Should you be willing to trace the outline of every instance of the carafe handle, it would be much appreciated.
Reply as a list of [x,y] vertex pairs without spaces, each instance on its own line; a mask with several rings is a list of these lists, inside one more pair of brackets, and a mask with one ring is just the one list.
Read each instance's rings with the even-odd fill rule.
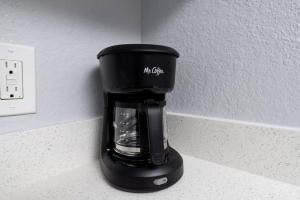
[[163,130],[164,132],[163,121],[163,107],[160,105],[153,105],[149,104],[151,105],[146,106],[146,115],[148,127],[148,134],[149,146],[150,156],[153,164],[156,165],[160,165],[164,163],[165,156],[164,143],[164,137]]

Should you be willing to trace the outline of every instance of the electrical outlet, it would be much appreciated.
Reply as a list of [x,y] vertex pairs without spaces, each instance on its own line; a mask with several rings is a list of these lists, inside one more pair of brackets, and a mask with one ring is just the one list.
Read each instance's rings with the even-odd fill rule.
[[33,47],[18,45],[4,43],[0,43],[0,116],[16,115],[32,113],[36,113],[36,100],[35,77],[35,61],[34,56],[35,52]]
[[22,99],[23,97],[23,72],[22,61],[1,60],[0,61],[0,81],[1,85],[0,92],[0,99],[5,100]]

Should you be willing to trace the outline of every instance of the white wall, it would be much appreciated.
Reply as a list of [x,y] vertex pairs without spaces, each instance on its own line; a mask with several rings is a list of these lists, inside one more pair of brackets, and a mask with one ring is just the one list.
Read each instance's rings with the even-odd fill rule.
[[29,129],[62,122],[91,118],[100,115],[101,111],[101,92],[99,86],[98,63],[96,57],[97,53],[103,48],[112,44],[127,43],[139,43],[141,40],[140,25],[141,27],[140,0],[128,0],[124,1],[114,0],[28,0],[0,0],[0,41],[28,45],[36,46],[36,65],[38,113],[36,114],[12,117],[4,117],[0,118],[0,133],[11,131]]
[[300,1],[294,0],[287,1],[273,0],[264,1],[228,0],[154,0],[150,1],[144,0],[142,4],[142,42],[147,43],[156,43],[168,45],[177,49],[181,54],[178,65],[175,89],[168,99],[168,106],[170,111],[196,114],[200,115],[257,122],[280,125],[300,127]]

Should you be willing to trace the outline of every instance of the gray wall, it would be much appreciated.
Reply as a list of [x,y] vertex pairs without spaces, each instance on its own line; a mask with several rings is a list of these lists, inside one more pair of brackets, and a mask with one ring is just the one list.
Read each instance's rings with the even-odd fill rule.
[[273,0],[266,1],[226,0],[154,0],[150,1],[144,0],[142,4],[142,41],[146,43],[156,43],[169,45],[177,49],[181,54],[178,65],[177,77],[175,89],[168,99],[168,108],[172,111],[208,116],[280,125],[300,127],[300,1],[294,0],[287,1]]
[[142,0],[142,6],[140,0],[50,0],[0,0],[0,42],[10,42],[36,46],[36,57],[38,114],[0,118],[0,133],[34,128],[59,123],[96,117],[101,114],[101,89],[95,56],[100,49],[112,44],[138,42],[142,41],[146,43],[155,43],[169,45],[177,49],[181,54],[178,64],[176,86],[174,92],[168,96],[168,110],[178,112],[288,126],[300,126],[300,1],[246,1],[212,0]]
[[99,116],[101,112],[101,97],[100,93],[96,54],[103,48],[109,45],[121,43],[141,42],[141,35],[140,31],[141,25],[140,4],[140,0],[128,0],[124,1],[114,0],[19,0],[0,0],[0,41],[36,46],[36,65],[38,113],[36,114],[12,117],[0,117],[0,133],[11,131],[29,129],[64,122],[84,119]]

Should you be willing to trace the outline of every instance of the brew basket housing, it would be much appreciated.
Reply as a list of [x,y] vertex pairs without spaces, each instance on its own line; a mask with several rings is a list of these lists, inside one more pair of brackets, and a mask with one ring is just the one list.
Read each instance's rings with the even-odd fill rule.
[[103,83],[103,87],[106,92],[117,93],[139,92],[146,90],[157,93],[163,93],[170,92],[174,87],[176,67],[176,60],[179,56],[178,52],[172,48],[160,45],[138,44],[125,44],[123,45],[116,45],[103,49],[97,56],[100,62],[101,75]]

